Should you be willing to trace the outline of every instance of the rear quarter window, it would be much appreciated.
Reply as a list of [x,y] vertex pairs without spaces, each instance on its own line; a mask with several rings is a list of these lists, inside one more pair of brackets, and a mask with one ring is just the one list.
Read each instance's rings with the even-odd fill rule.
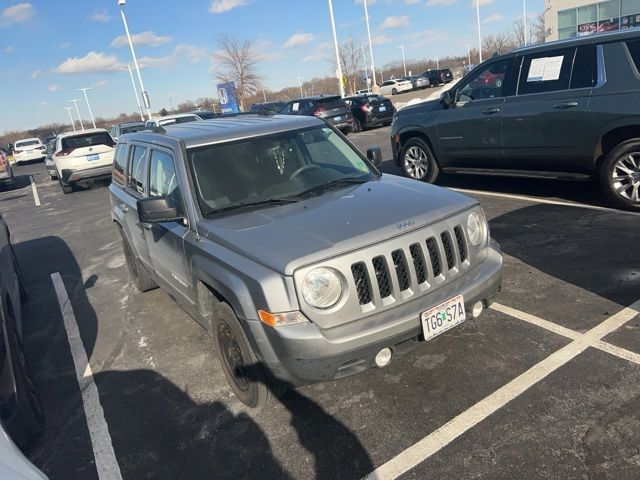
[[626,43],[628,49],[633,62],[637,71],[640,72],[640,40],[636,40],[627,42]]
[[112,181],[117,184],[123,186],[125,185],[125,176],[127,156],[127,144],[121,144],[123,143],[117,145],[115,152],[114,159],[114,164],[112,174]]
[[569,87],[573,63],[576,50],[575,48],[567,48],[551,51],[546,51],[525,56],[523,60],[519,82],[518,95],[549,92],[567,90]]

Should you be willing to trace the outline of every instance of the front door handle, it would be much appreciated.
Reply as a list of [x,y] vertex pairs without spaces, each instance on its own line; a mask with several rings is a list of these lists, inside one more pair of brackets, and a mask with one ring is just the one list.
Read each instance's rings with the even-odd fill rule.
[[576,107],[579,105],[578,102],[568,102],[566,103],[562,103],[554,105],[554,108],[559,109],[567,109]]
[[487,110],[482,113],[489,115],[495,114],[500,112],[502,110],[499,108],[493,108],[488,110]]
[[126,204],[122,203],[121,205],[120,203],[120,208],[124,213],[128,212],[129,208]]

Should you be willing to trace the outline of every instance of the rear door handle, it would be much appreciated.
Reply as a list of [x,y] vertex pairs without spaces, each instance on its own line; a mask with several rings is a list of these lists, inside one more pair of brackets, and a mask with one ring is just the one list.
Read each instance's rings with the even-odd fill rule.
[[567,109],[576,107],[579,105],[578,102],[568,102],[566,103],[562,103],[554,105],[554,108],[559,109]]
[[502,110],[499,108],[491,108],[493,109],[486,110],[482,113],[489,115],[497,113],[498,113]]

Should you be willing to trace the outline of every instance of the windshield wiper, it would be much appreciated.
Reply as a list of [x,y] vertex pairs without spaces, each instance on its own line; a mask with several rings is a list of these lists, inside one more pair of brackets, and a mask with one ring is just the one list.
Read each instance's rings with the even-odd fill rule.
[[344,177],[346,178],[337,179],[324,184],[322,184],[304,191],[294,196],[294,198],[302,197],[323,191],[333,187],[345,186],[350,185],[367,183],[369,180],[369,178],[354,177]]
[[208,211],[206,215],[211,215],[234,210],[239,209],[253,207],[259,207],[273,205],[279,205],[295,203],[299,201],[299,200],[292,198],[269,198],[258,201],[252,202],[243,202],[230,205],[213,210]]

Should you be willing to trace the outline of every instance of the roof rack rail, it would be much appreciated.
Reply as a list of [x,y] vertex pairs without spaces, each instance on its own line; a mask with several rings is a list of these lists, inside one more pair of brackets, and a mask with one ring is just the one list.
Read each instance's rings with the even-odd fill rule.
[[166,130],[161,126],[159,125],[155,125],[152,130],[154,133],[165,134],[166,134]]
[[249,112],[240,112],[228,113],[224,113],[218,116],[217,118],[231,117],[249,115],[270,116],[272,116],[276,114],[276,112],[268,111],[251,111]]

